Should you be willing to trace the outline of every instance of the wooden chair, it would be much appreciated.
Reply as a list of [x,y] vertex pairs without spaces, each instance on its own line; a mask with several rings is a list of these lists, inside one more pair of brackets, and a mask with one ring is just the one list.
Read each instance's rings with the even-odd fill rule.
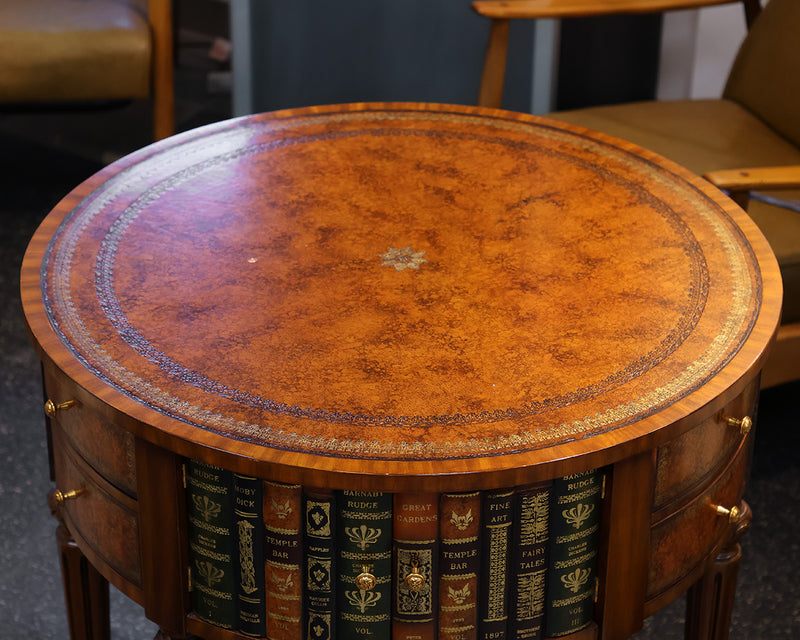
[[153,136],[157,141],[174,133],[173,33],[171,0],[1,0],[0,5],[0,106],[17,109],[47,106],[89,106],[151,97],[153,105]]
[[[722,98],[713,100],[650,101],[588,108],[552,113],[550,117],[628,140],[671,159],[705,177],[744,206],[766,236],[778,258],[784,282],[783,322],[775,345],[763,373],[762,386],[766,387],[800,379],[800,180],[800,37],[800,2],[796,0],[771,0],[762,10],[757,0],[741,0],[749,29],[729,75]],[[510,19],[555,18],[630,13],[658,12],[734,2],[727,0],[479,0],[471,5],[479,14],[492,20],[478,104],[500,108]]]

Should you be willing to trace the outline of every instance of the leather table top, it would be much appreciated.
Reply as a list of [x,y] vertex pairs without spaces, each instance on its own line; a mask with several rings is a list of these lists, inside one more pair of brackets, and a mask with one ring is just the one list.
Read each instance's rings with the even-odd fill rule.
[[[468,458],[532,455],[571,442],[609,444],[651,433],[709,401],[705,388],[712,379],[724,388],[761,356],[777,322],[781,286],[763,278],[762,264],[773,270],[773,257],[749,219],[699,178],[636,147],[532,116],[444,105],[383,104],[323,107],[266,114],[221,123],[172,138],[118,161],[80,187],[51,214],[43,260],[38,265],[42,310],[25,309],[33,334],[55,333],[47,354],[67,371],[79,363],[107,388],[103,401],[134,400],[134,417],[167,432],[214,434],[275,452],[298,452],[306,460],[342,458],[383,462],[437,462],[454,471]],[[683,414],[668,410],[680,401]]]

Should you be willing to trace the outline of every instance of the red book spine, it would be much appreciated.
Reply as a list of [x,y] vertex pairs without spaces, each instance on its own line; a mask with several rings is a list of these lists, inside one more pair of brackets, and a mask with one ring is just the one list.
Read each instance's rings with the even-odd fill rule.
[[393,597],[392,640],[435,640],[437,627],[438,539],[439,495],[435,493],[402,493],[394,495],[393,520]]
[[265,537],[265,550],[266,621],[267,639],[272,640],[296,640],[302,637],[302,547],[301,533],[302,517],[302,486],[265,481],[263,495],[263,506]]
[[481,507],[481,492],[466,493],[446,493],[442,495],[440,503],[439,627],[439,640],[477,640],[478,573],[480,568],[479,542]]

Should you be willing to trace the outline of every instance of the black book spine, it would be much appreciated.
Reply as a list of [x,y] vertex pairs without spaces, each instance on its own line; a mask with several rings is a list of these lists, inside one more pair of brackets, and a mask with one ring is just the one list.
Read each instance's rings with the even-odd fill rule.
[[[380,640],[391,638],[392,519],[393,509],[392,493],[342,490],[337,495],[337,550],[337,625],[339,638],[347,640],[365,636]],[[363,582],[358,577],[364,573],[374,578]]]
[[542,638],[545,606],[545,582],[547,566],[549,531],[549,509],[551,481],[526,486],[518,489],[515,497],[513,534],[511,608],[509,624],[509,637],[513,640],[538,640]]
[[486,491],[483,504],[481,533],[482,564],[481,571],[481,590],[479,598],[479,640],[503,640],[507,639],[509,599],[509,577],[514,490]]
[[304,627],[306,640],[334,640],[336,636],[336,552],[335,545],[336,507],[335,492],[327,489],[305,488],[303,500],[304,550]]
[[263,480],[234,473],[234,528],[236,536],[237,572],[237,593],[239,616],[238,631],[244,635],[261,638],[266,635],[266,606],[264,562],[263,493]]

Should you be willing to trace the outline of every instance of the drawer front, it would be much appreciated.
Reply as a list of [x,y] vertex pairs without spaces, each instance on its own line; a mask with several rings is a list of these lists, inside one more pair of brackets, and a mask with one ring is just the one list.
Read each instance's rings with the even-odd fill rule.
[[141,563],[139,545],[139,529],[136,502],[107,483],[89,467],[74,450],[58,425],[54,423],[52,432],[57,488],[64,493],[77,490],[78,496],[64,501],[63,509],[67,526],[83,552],[102,573],[104,564],[127,582],[141,588]]
[[134,438],[132,434],[115,425],[81,401],[84,394],[76,388],[75,384],[59,373],[49,370],[45,372],[44,381],[47,397],[56,403],[78,400],[73,406],[57,411],[55,417],[50,419],[59,425],[75,450],[102,476],[112,484],[132,497],[136,497],[136,478],[134,444]]
[[677,510],[690,501],[719,474],[742,443],[743,437],[740,428],[728,424],[728,418],[754,417],[758,386],[754,383],[721,411],[689,431],[660,447],[657,453],[657,471],[653,510],[659,520],[671,511]]
[[688,504],[651,528],[647,597],[651,599],[678,583],[703,564],[724,540],[729,529],[729,520],[715,511],[716,506],[730,508],[740,503],[749,466],[749,452],[752,439],[748,437],[743,440],[731,463],[708,489]]

